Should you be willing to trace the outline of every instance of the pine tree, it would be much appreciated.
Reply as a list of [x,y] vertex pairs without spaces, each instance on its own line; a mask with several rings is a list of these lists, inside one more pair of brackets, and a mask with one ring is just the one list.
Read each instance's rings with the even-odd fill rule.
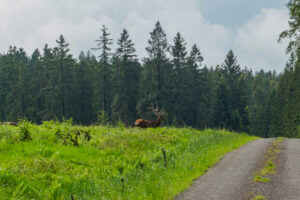
[[200,50],[197,45],[193,45],[189,55],[187,59],[187,65],[186,72],[187,76],[185,81],[187,85],[186,89],[187,93],[187,107],[186,124],[196,127],[200,128],[204,128],[208,123],[208,110],[209,106],[210,90],[208,80],[208,71],[206,67],[200,68],[203,61],[204,60],[201,54]]
[[112,45],[112,39],[109,38],[110,34],[107,27],[103,25],[101,30],[101,34],[99,38],[99,39],[96,40],[97,44],[97,47],[92,49],[94,50],[98,50],[100,51],[100,55],[98,56],[99,60],[99,63],[95,73],[93,90],[94,92],[93,97],[94,95],[94,109],[97,114],[100,111],[104,111],[110,118],[111,114],[112,91],[112,80],[111,57],[111,50],[110,46]]
[[288,132],[289,132],[286,127],[288,126],[290,119],[289,114],[289,109],[290,109],[288,105],[290,100],[289,99],[289,94],[290,86],[292,81],[292,77],[294,72],[295,58],[294,54],[291,54],[289,61],[286,65],[285,69],[283,73],[280,77],[278,87],[274,96],[275,99],[272,106],[272,116],[270,128],[270,133],[271,131],[273,135],[278,136],[288,136]]
[[148,57],[144,58],[144,63],[141,82],[140,87],[140,101],[138,105],[138,109],[141,114],[145,113],[148,107],[152,105],[158,105],[161,109],[164,108],[168,112],[168,116],[167,121],[172,121],[172,111],[171,104],[168,103],[172,101],[171,90],[171,84],[170,74],[172,74],[172,67],[167,56],[168,49],[169,49],[167,41],[166,35],[159,22],[156,22],[154,30],[150,34],[150,38],[148,41],[148,45],[146,48],[147,54],[148,52]]
[[[224,98],[220,101],[217,100],[217,104],[225,104],[223,105],[216,105],[215,114],[216,119],[218,114],[216,111],[226,114],[226,120],[222,119],[219,124],[223,123],[225,127],[233,130],[240,131],[244,129],[247,129],[248,125],[248,120],[247,107],[247,97],[245,91],[246,84],[241,75],[242,73],[240,67],[237,63],[236,57],[235,57],[234,53],[230,50],[227,55],[225,60],[220,69],[220,73],[224,80],[224,82],[220,86],[222,90],[226,90],[226,92],[222,92],[219,88],[217,97]],[[222,108],[227,109],[223,111],[219,110]]]
[[59,105],[58,104],[59,95],[57,91],[58,80],[57,77],[56,69],[53,52],[53,49],[48,47],[47,43],[43,49],[43,54],[41,58],[41,61],[40,66],[37,72],[38,77],[37,75],[35,82],[39,84],[39,88],[37,90],[37,100],[40,104],[38,109],[37,111],[42,121],[55,119],[58,115],[58,113],[57,109]]
[[179,32],[174,39],[174,46],[171,47],[172,60],[173,68],[173,75],[172,79],[173,83],[172,88],[172,95],[174,98],[173,112],[176,117],[176,121],[177,125],[183,125],[190,121],[192,117],[187,117],[188,113],[188,101],[191,97],[192,99],[192,94],[189,95],[188,80],[190,77],[188,77],[187,62],[187,58],[186,43],[184,39]]
[[133,42],[132,42],[126,29],[124,29],[118,41],[118,47],[115,53],[114,58],[114,65],[115,69],[114,76],[115,90],[115,94],[113,104],[115,119],[120,120],[126,124],[132,124],[136,117],[136,109],[138,98],[138,91],[140,72],[141,71],[140,66],[138,62],[136,53]]
[[58,94],[59,99],[58,108],[58,116],[57,114],[58,119],[62,120],[64,118],[69,118],[75,115],[75,109],[73,108],[74,100],[74,95],[73,97],[74,91],[74,81],[73,83],[74,77],[74,61],[71,54],[69,54],[69,47],[68,49],[69,44],[67,43],[62,35],[61,34],[59,38],[56,42],[58,46],[54,48],[53,55],[54,53],[54,59],[56,66],[55,74],[58,79],[56,87],[56,90]]

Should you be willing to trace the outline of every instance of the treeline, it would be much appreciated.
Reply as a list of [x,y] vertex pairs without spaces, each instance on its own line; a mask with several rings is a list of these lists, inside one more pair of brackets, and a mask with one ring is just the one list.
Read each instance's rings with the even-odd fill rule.
[[295,57],[292,57],[283,74],[277,76],[275,72],[266,72],[262,70],[254,73],[251,69],[239,67],[234,51],[229,51],[223,63],[218,66],[209,68],[203,65],[203,58],[199,47],[194,44],[189,51],[182,35],[178,32],[171,43],[167,41],[166,34],[158,21],[150,35],[146,49],[148,56],[139,60],[136,54],[134,45],[126,29],[122,31],[115,50],[111,50],[112,42],[108,28],[103,25],[100,35],[95,44],[96,48],[92,48],[93,52],[80,53],[79,58],[74,58],[69,51],[69,45],[62,35],[56,40],[57,45],[52,48],[45,44],[41,53],[37,48],[30,57],[22,48],[10,47],[7,53],[0,54],[0,121],[15,121],[21,118],[26,118],[36,123],[52,119],[61,120],[72,118],[74,123],[87,125],[92,123],[113,124],[121,121],[127,125],[132,125],[137,118],[154,118],[148,108],[152,106],[157,106],[166,111],[164,125],[190,126],[202,129],[207,128],[223,128],[239,131],[246,131],[263,137],[276,136],[295,136],[295,131],[299,121],[299,65]]

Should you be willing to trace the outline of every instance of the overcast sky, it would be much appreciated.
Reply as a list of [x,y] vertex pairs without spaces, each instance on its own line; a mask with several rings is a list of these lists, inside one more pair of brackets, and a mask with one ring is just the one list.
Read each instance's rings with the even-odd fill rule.
[[103,24],[108,26],[115,44],[123,28],[127,29],[135,45],[137,52],[140,57],[146,56],[145,48],[149,37],[149,32],[153,30],[155,22],[159,20],[168,37],[168,43],[173,44],[173,38],[178,31],[184,36],[189,48],[195,43],[199,46],[204,58],[204,65],[213,66],[222,63],[228,51],[232,49],[238,58],[238,62],[242,67],[247,66],[255,70],[261,69],[282,71],[287,60],[285,53],[287,41],[277,44],[278,34],[288,28],[288,11],[285,5],[288,0],[0,0],[0,52],[7,52],[9,46],[13,45],[24,48],[30,55],[35,48],[42,49],[46,42],[53,47],[59,34],[63,34],[70,45],[71,52],[77,57],[80,51],[86,52],[96,45],[94,41],[100,33],[100,29]]

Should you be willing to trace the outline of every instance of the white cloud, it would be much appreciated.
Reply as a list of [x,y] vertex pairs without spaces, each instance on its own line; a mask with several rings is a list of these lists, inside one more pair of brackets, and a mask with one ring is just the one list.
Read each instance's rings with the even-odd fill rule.
[[159,20],[167,34],[169,43],[173,44],[173,38],[177,32],[181,32],[187,43],[189,49],[195,43],[199,46],[205,57],[205,63],[213,64],[214,65],[218,63],[222,60],[230,42],[231,35],[229,30],[227,30],[224,26],[215,24],[210,24],[201,14],[197,9],[197,1],[191,0],[192,1],[166,0],[161,3],[163,1],[144,1],[143,9],[147,8],[148,11],[153,10],[152,15],[145,15],[144,13],[135,11],[130,12],[124,22],[123,25],[128,28],[129,32],[136,43],[139,54],[145,56],[145,49],[149,37],[149,33],[153,28],[156,21]]
[[210,23],[198,10],[198,0],[132,0],[128,1],[118,0],[87,0],[83,1],[75,0],[0,0],[0,53],[8,50],[9,44],[24,48],[29,54],[36,48],[41,49],[45,43],[54,46],[59,34],[63,34],[70,45],[71,51],[76,57],[81,50],[86,51],[96,46],[95,41],[100,33],[100,29],[103,23],[108,26],[114,40],[114,48],[123,28],[127,28],[140,57],[146,56],[145,48],[149,37],[149,33],[154,27],[155,22],[159,20],[167,34],[169,43],[173,44],[173,38],[179,30],[188,44],[188,49],[195,43],[199,46],[205,59],[204,63],[210,66],[222,63],[228,50],[232,48],[237,55],[239,61],[243,65],[262,67],[267,66],[271,69],[278,68],[280,62],[285,62],[284,51],[286,45],[277,45],[278,34],[287,27],[287,11],[272,9],[263,10],[261,14],[252,19],[236,31],[228,28],[223,25]]
[[247,65],[251,67],[255,70],[258,70],[262,68],[265,70],[271,70],[275,69],[281,72],[288,57],[285,54],[285,49],[287,45],[286,41],[282,43],[278,43],[277,41],[280,33],[288,28],[288,11],[281,9],[263,9],[261,13],[248,21],[247,23],[238,29],[237,36],[234,42],[234,48],[237,54],[239,60],[243,65]]

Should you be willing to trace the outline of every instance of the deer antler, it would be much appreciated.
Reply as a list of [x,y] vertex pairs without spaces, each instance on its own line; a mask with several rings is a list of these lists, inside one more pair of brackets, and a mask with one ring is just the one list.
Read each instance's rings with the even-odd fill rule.
[[157,120],[151,120],[137,119],[135,122],[135,126],[143,128],[147,128],[151,127],[156,128],[154,127],[159,127],[162,120],[164,120],[163,117],[163,115],[166,113],[161,111],[160,110],[158,106],[154,107],[155,106],[151,106],[146,109],[152,111],[152,112],[155,116],[156,114]]
[[152,105],[151,107],[148,108],[153,112],[154,116],[155,114],[158,118],[164,115],[165,113],[166,112],[160,111],[160,108],[159,107],[155,107],[155,109]]

